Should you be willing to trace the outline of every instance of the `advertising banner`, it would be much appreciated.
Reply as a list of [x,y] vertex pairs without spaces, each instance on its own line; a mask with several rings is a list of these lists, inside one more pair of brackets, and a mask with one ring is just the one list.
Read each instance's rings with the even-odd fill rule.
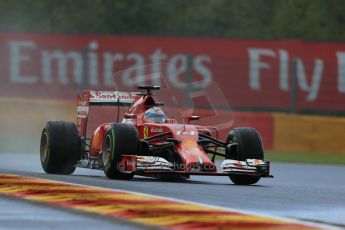
[[[82,89],[120,90],[135,91],[135,87],[140,83],[167,85],[172,92],[184,91],[195,92],[206,90],[212,85],[216,85],[231,106],[237,108],[284,110],[289,110],[293,91],[296,95],[296,109],[324,111],[345,111],[345,43],[304,42],[291,40],[281,41],[182,38],[170,37],[71,35],[35,34],[0,33],[0,96],[5,97],[45,98],[74,100],[77,90]],[[291,84],[295,78],[295,86]],[[213,92],[209,90],[211,97]]]

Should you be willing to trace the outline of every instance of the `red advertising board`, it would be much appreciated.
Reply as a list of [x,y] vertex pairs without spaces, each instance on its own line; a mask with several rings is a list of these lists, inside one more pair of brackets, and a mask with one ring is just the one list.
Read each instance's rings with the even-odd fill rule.
[[[345,43],[328,43],[292,41],[274,41],[188,38],[131,36],[64,35],[0,33],[0,96],[30,97],[71,99],[75,97],[77,88],[132,90],[140,82],[168,85],[175,92],[186,89],[186,82],[191,81],[192,91],[201,91],[215,85],[231,106],[247,108],[289,109],[290,105],[292,75],[296,77],[297,95],[297,108],[323,111],[345,111]],[[293,60],[296,68],[292,71]]]

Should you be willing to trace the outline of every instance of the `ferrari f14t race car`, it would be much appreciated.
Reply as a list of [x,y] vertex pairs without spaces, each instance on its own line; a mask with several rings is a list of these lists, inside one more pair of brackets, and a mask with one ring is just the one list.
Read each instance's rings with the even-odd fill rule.
[[[152,93],[153,90],[159,90],[159,86],[138,86],[144,93],[109,91],[102,91],[84,90],[77,97],[77,124],[65,121],[50,121],[46,123],[41,136],[40,151],[41,165],[46,173],[57,174],[71,174],[79,167],[104,170],[107,178],[129,180],[135,175],[169,179],[181,178],[188,179],[192,175],[228,176],[233,183],[244,185],[255,184],[263,177],[270,177],[270,162],[264,159],[264,151],[261,136],[254,128],[235,128],[230,131],[225,142],[219,140],[212,135],[218,131],[211,127],[194,125],[190,124],[194,120],[198,120],[199,116],[188,116],[185,123],[179,124],[176,119],[167,117],[161,108],[163,104],[156,101]],[[94,106],[130,106],[120,122],[104,123],[98,126],[90,137],[87,136],[87,127],[90,108]],[[215,163],[216,156],[224,157],[219,170]]]

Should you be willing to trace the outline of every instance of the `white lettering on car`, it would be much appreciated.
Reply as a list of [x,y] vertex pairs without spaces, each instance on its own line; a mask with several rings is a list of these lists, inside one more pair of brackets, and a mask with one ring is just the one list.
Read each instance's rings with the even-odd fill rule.
[[196,135],[196,131],[191,130],[193,131],[189,131],[177,130],[176,133],[176,135]]
[[156,133],[163,132],[163,129],[157,128],[152,128],[151,131],[152,132]]

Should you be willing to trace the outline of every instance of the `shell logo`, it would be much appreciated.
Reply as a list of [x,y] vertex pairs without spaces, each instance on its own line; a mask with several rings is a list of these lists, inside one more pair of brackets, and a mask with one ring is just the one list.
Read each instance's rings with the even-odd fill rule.
[[194,141],[186,141],[181,144],[185,147],[192,148],[196,148],[197,147],[197,143]]

